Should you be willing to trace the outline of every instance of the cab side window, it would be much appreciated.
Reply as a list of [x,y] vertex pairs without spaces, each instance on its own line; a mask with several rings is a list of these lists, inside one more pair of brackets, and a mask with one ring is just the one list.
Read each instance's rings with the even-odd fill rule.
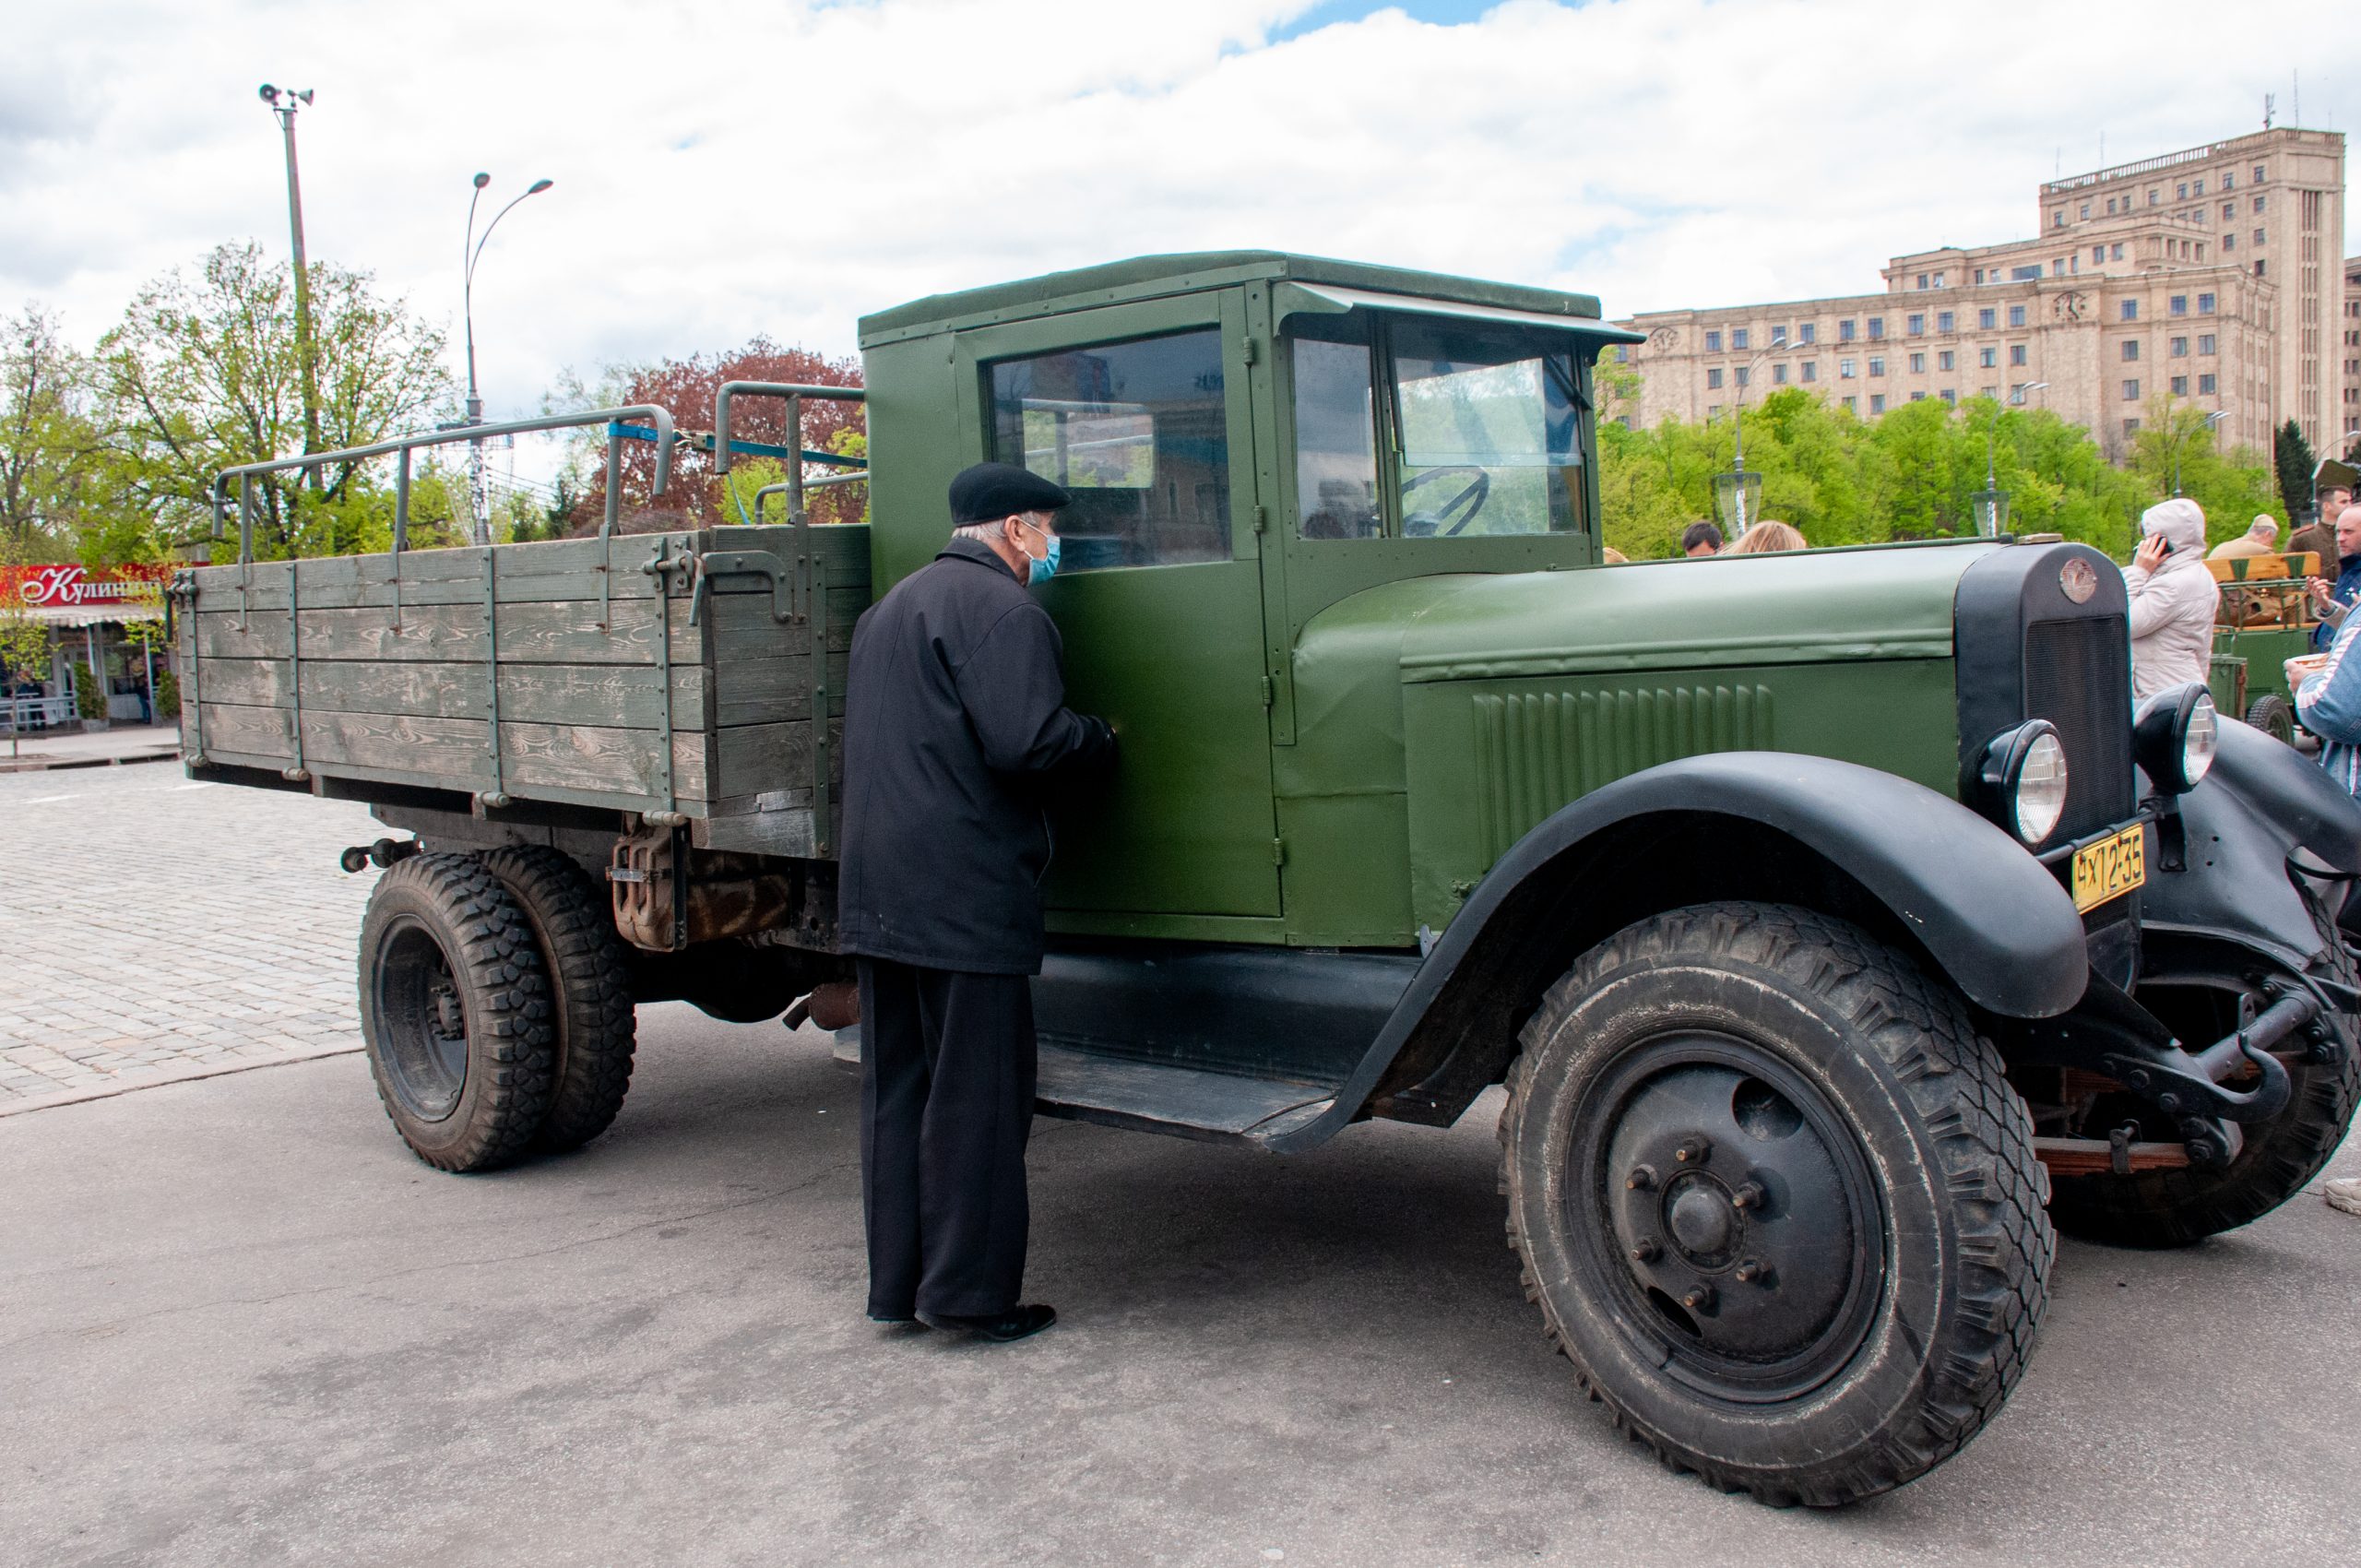
[[1376,538],[1383,534],[1374,441],[1375,398],[1370,350],[1367,343],[1299,338],[1293,343],[1293,403],[1297,452],[1297,484],[1299,532],[1306,539]]
[[1061,573],[1230,560],[1232,555],[1227,413],[1220,333],[1207,328],[1001,362],[990,367],[993,458],[1020,465],[1069,489],[1074,500],[1057,520],[1062,541]]

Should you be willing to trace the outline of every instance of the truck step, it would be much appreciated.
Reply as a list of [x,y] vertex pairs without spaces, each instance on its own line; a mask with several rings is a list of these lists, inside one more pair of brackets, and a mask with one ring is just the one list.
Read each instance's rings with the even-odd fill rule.
[[1212,1141],[1258,1141],[1311,1120],[1329,1108],[1336,1086],[1281,1081],[1102,1053],[1043,1041],[1039,1044],[1037,1109],[1040,1114]]

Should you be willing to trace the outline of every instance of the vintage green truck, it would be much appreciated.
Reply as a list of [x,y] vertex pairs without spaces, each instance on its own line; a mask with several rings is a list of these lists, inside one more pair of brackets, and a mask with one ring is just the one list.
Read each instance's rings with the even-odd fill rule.
[[[2355,968],[2338,921],[2361,861],[2361,810],[2294,751],[2216,715],[2198,686],[2132,710],[2120,574],[2083,545],[1976,540],[1602,565],[1593,366],[1624,334],[1586,296],[1276,254],[1156,256],[923,300],[863,319],[870,523],[811,526],[792,439],[783,527],[620,532],[555,541],[200,567],[174,584],[190,776],[369,802],[395,836],[347,851],[346,870],[382,865],[361,936],[361,1009],[373,1072],[395,1127],[427,1162],[465,1171],[583,1144],[615,1116],[629,1077],[635,1003],[682,997],[727,1019],[845,1016],[832,861],[844,654],[859,609],[940,548],[948,480],[973,460],[1019,461],[1071,488],[1062,570],[1042,592],[1065,636],[1072,703],[1121,727],[1122,767],[1094,798],[1061,804],[1047,896],[1053,948],[1036,987],[1043,1113],[1298,1152],[1372,1117],[1446,1127],[1501,1084],[1502,1192],[1527,1290],[1582,1385],[1666,1461],[1770,1502],[1836,1504],[1910,1480],[1959,1449],[1996,1414],[2033,1348],[2058,1227],[2126,1245],[2182,1244],[2256,1218],[2296,1193],[2343,1137],[2356,1089]],[[696,441],[729,464],[733,398],[846,396],[840,389],[733,385],[696,438],[655,409],[602,410],[611,475],[623,440]],[[246,506],[258,474],[320,457],[225,473],[216,498]],[[450,431],[373,450],[407,467]]]

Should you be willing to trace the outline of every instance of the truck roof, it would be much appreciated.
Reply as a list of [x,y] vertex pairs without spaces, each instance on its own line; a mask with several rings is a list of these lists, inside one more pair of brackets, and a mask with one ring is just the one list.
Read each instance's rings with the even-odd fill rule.
[[951,330],[1251,282],[1279,280],[1334,285],[1399,295],[1598,321],[1602,311],[1596,296],[1272,251],[1240,250],[1149,255],[927,297],[860,318],[859,334],[862,348]]

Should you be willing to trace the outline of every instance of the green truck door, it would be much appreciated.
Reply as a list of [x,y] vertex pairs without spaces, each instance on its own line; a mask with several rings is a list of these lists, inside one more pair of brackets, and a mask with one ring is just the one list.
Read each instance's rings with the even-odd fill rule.
[[1109,719],[1120,731],[1121,761],[1114,778],[1091,798],[1061,803],[1054,815],[1058,842],[1045,888],[1053,930],[1252,937],[1252,921],[1279,915],[1255,506],[1254,468],[1242,299],[1232,290],[960,332],[961,391],[973,390],[985,454],[1028,468],[1071,489],[1075,502],[1061,517],[1062,566],[1042,596],[1064,636],[1070,704]]

